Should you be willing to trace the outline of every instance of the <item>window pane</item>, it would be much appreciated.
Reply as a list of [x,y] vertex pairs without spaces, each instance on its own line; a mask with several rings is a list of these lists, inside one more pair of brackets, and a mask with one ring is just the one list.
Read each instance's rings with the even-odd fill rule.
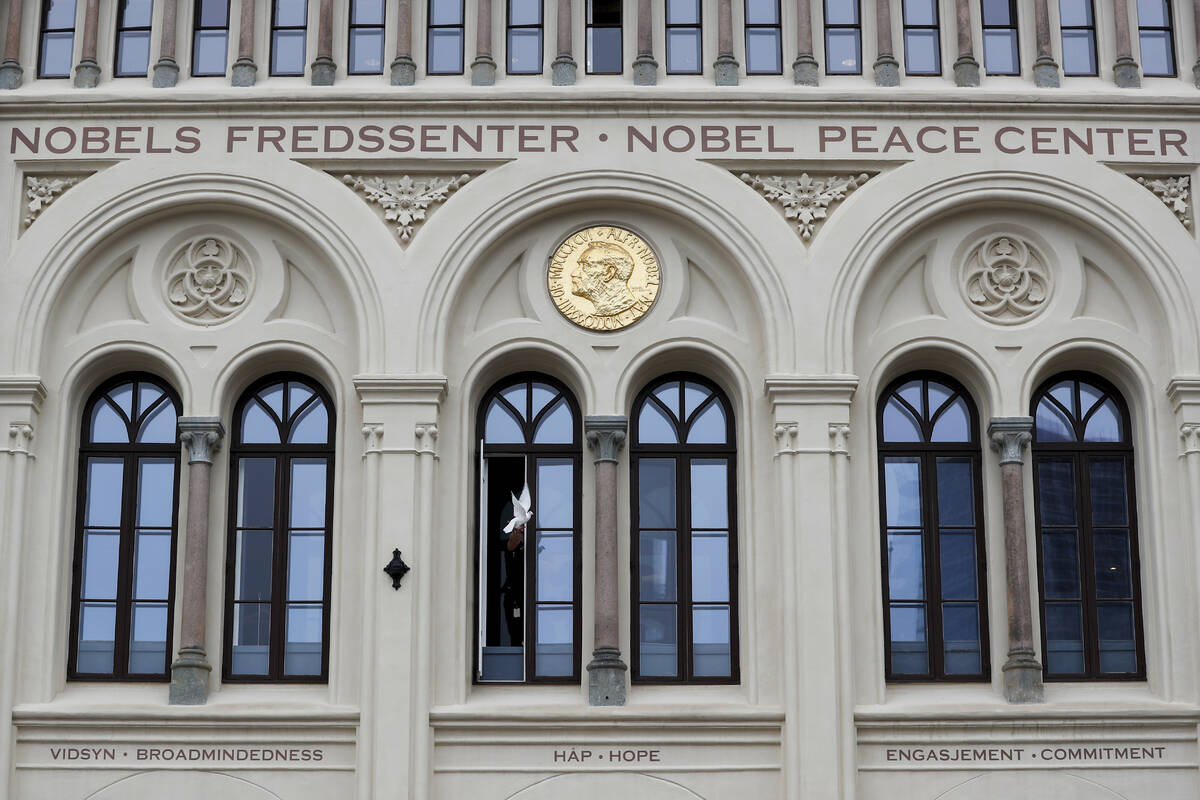
[[237,527],[257,528],[272,527],[274,520],[275,492],[275,458],[241,458],[239,462],[239,475]]
[[135,578],[134,597],[138,600],[167,600],[169,596],[171,564],[171,548],[172,536],[170,532],[156,532],[154,533],[139,533],[136,538],[134,570]]
[[326,459],[292,459],[291,464],[290,513],[289,511],[290,526],[294,528],[309,527],[324,527],[326,523]]
[[682,416],[685,418],[691,417],[702,404],[712,396],[712,392],[700,385],[692,382],[685,382],[683,394],[683,407]]
[[232,668],[233,673],[243,675],[267,675],[269,666],[270,606],[264,603],[235,604],[234,617]]
[[1097,526],[1105,526],[1109,525],[1122,526],[1128,524],[1126,483],[1126,465],[1123,459],[1092,459],[1090,465],[1090,490],[1092,523]]
[[39,76],[48,78],[57,77],[68,77],[72,68],[74,31],[67,31],[58,33],[46,33],[42,35],[41,52],[41,60],[39,68]]
[[508,67],[508,72],[514,74],[534,74],[542,72],[542,64],[541,41],[542,32],[540,28],[514,29],[509,30],[508,53],[509,60]]
[[891,667],[892,673],[898,675],[920,675],[929,673],[928,650],[924,607],[919,605],[892,605],[890,609]]
[[124,461],[119,458],[89,458],[87,462],[87,476],[85,522],[85,526],[118,527],[121,522],[121,510]]
[[941,592],[943,600],[975,600],[978,596],[978,588],[976,574],[977,553],[974,533],[943,533],[939,536],[939,544],[941,567]]
[[1038,488],[1039,486],[1038,500],[1042,526],[1075,525],[1075,483],[1073,462],[1069,460],[1052,460],[1045,459],[1037,461]]
[[114,667],[116,606],[112,603],[83,603],[80,610],[79,637],[77,648],[76,670],[81,673],[112,674]]
[[307,22],[307,0],[275,0],[275,27],[305,26]]
[[983,14],[983,25],[988,26],[1015,26],[1016,22],[1011,5],[1011,0],[982,0]]
[[937,494],[939,524],[943,527],[950,526],[975,526],[973,464],[971,458],[937,458],[936,462]]
[[884,440],[890,442],[923,442],[923,437],[919,423],[910,410],[894,397],[888,399],[884,409],[883,420],[883,432]]
[[156,604],[136,603],[133,608],[133,613],[128,672],[139,674],[158,674],[166,671],[166,658],[167,607],[165,603]]
[[552,459],[538,458],[537,463],[537,495],[534,499],[535,503],[535,524],[542,528],[574,528],[574,462],[570,459]]
[[687,444],[714,443],[726,443],[726,419],[724,411],[720,403],[715,401],[702,410],[692,422],[687,437]]
[[570,676],[573,671],[573,609],[569,606],[539,606],[537,612],[537,643],[535,651],[535,674],[542,676]]
[[355,25],[377,25],[382,26],[384,22],[384,0],[352,0],[351,23]]
[[1061,26],[1093,26],[1093,12],[1091,0],[1060,0],[1059,5]]
[[700,30],[696,29],[667,29],[667,72],[672,73],[697,73],[701,72],[700,61],[700,51],[701,47]]
[[355,74],[382,74],[383,29],[356,29],[351,31],[350,44],[350,73]]
[[530,396],[531,388],[529,384],[525,383],[520,383],[501,390],[499,395],[516,410],[517,418],[523,421],[526,410],[527,400]]
[[692,615],[693,635],[693,673],[698,677],[721,677],[731,675],[730,615],[729,606],[717,606],[715,607],[694,607]]
[[430,18],[430,25],[463,25],[463,17],[462,0],[431,0],[429,8]]
[[573,417],[565,398],[560,398],[542,417],[536,425],[533,441],[536,444],[570,444],[573,440]]
[[116,599],[116,589],[119,557],[120,535],[116,532],[106,532],[88,531],[84,537],[83,574],[81,597],[87,599],[112,600]]
[[273,32],[271,75],[302,75],[304,71],[306,31],[301,30],[285,30]]
[[463,34],[461,28],[449,28],[447,29],[430,29],[429,34],[429,63],[428,72],[432,74],[456,74],[462,72],[462,40]]
[[1084,433],[1084,440],[1091,442],[1118,442],[1122,440],[1120,414],[1113,400],[1107,398],[1102,405],[1093,412],[1087,423]]
[[1038,405],[1036,416],[1036,435],[1039,442],[1070,442],[1075,440],[1074,430],[1070,421],[1060,408],[1044,398]]
[[622,37],[620,28],[589,28],[587,32],[587,72],[595,74],[619,74],[622,70]]
[[45,9],[45,28],[52,29],[74,28],[76,16],[76,0],[45,0],[46,4]]
[[780,21],[779,14],[779,0],[746,0],[746,25],[778,25]]
[[294,602],[322,602],[324,595],[324,562],[325,536],[320,533],[298,532],[292,531],[289,538],[287,600]]
[[700,13],[699,0],[666,0],[666,20],[668,25],[700,25]]
[[675,531],[642,531],[639,535],[639,598],[643,601],[665,601],[672,602],[676,600],[677,563],[676,536]]
[[1096,531],[1093,537],[1093,547],[1095,562],[1096,596],[1101,599],[1131,599],[1133,595],[1132,584],[1132,573],[1129,542],[1129,534],[1124,531]]
[[1137,671],[1137,661],[1132,603],[1107,603],[1097,606],[1100,667],[1101,673],[1132,673]]
[[1097,71],[1097,63],[1094,36],[1091,30],[1063,30],[1062,35],[1062,44],[1064,75],[1095,75]]
[[643,405],[638,417],[638,440],[642,443],[677,443],[675,424],[654,402],[647,401]]
[[102,399],[94,405],[90,436],[93,443],[128,442],[129,437],[127,424],[118,411],[106,400]]
[[654,390],[652,394],[677,418],[680,414],[680,382],[676,381],[672,381]]
[[982,671],[980,635],[978,607],[976,603],[947,603],[942,606],[944,661],[945,672],[949,675],[979,675]]
[[888,546],[887,560],[889,600],[921,600],[925,598],[924,578],[923,537],[919,534],[901,534],[889,533],[887,538]]
[[588,0],[587,9],[587,24],[621,25],[621,0]]
[[498,400],[493,400],[485,417],[485,431],[484,438],[487,443],[523,443],[525,438],[517,419],[509,408]]
[[728,496],[727,463],[725,459],[691,459],[691,523],[693,528],[718,528],[723,529],[728,527]]
[[762,28],[746,30],[746,44],[747,72],[751,74],[776,74],[781,72],[780,31],[774,28]]
[[573,579],[574,575],[573,546],[574,538],[572,533],[545,533],[538,531],[537,536],[537,601],[542,602],[559,602],[570,603],[573,599]]
[[905,30],[905,64],[906,72],[913,75],[926,74],[939,74],[941,70],[938,32],[935,28],[925,30]]
[[1081,615],[1079,604],[1047,603],[1045,607],[1047,654],[1046,670],[1048,674],[1079,674],[1084,672],[1084,664]]
[[639,645],[639,668],[641,676],[654,677],[673,677],[677,675],[678,655],[677,611],[675,605],[648,605],[644,604],[640,606],[639,623],[640,640]]
[[318,444],[329,443],[329,420],[325,406],[322,401],[318,400],[301,412],[299,416],[293,421],[293,426],[289,435],[289,443]]
[[[553,400],[559,395],[558,391],[544,384],[534,382],[530,387],[530,393],[531,413],[534,418]],[[524,398],[507,390],[501,393],[521,410],[524,406]]]
[[133,31],[119,33],[118,52],[116,71],[117,77],[145,75],[148,69],[150,40],[150,35],[148,31]]
[[1138,0],[1137,4],[1138,16],[1138,25],[1145,27],[1170,27],[1170,17],[1168,9],[1167,0]]
[[859,15],[858,0],[825,0],[825,25],[857,25],[859,21]]
[[157,459],[139,458],[138,497],[136,520],[137,527],[171,527],[173,519],[174,505],[174,459]]
[[938,21],[936,0],[903,0],[903,24],[910,26],[936,26]]
[[860,49],[859,30],[850,30],[836,29],[826,31],[826,44],[827,74],[857,74],[861,72],[859,55]]
[[639,523],[641,528],[673,528],[676,524],[676,508],[675,459],[660,459],[642,458],[638,460],[638,473]]
[[987,73],[993,75],[1014,75],[1019,74],[1019,66],[1017,48],[1017,36],[1015,30],[984,30],[984,41],[985,67]]
[[149,27],[151,23],[152,0],[121,0],[119,18],[121,27]]
[[693,532],[691,541],[692,549],[692,600],[697,603],[706,602],[726,603],[730,601],[729,570],[729,542],[727,533]]
[[227,54],[227,31],[197,31],[195,36],[193,60],[193,75],[224,75],[226,70]]
[[542,0],[509,0],[509,25],[540,25],[542,21]]
[[241,442],[246,443],[280,443],[278,424],[264,408],[257,401],[252,401],[245,406],[241,432]]
[[1079,561],[1075,533],[1042,533],[1043,562],[1043,580],[1045,596],[1052,599],[1072,599],[1080,597],[1079,570]]
[[215,27],[219,28],[228,26],[228,16],[229,0],[200,0],[199,24],[203,27]]
[[940,412],[934,425],[931,436],[931,442],[967,442],[971,440],[968,409],[965,400],[959,397],[951,405]]
[[235,601],[269,602],[271,598],[273,547],[273,531],[248,530],[237,532],[237,559],[235,567]]
[[138,443],[175,443],[177,436],[177,417],[174,406],[170,401],[165,401],[146,418],[142,422],[136,438]]
[[884,460],[884,468],[886,523],[888,527],[921,527],[921,503],[920,460],[916,457],[891,457]]
[[321,671],[323,631],[322,633],[323,612],[321,606],[299,605],[289,605],[287,609],[286,640],[284,651],[284,675],[319,675]]

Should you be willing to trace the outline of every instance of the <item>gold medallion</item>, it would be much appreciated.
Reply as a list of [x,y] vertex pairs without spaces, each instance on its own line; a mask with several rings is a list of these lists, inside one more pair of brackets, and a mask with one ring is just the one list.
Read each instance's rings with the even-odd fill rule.
[[615,331],[629,326],[646,314],[657,297],[660,281],[660,269],[655,253],[641,237],[626,229],[613,226],[595,226],[580,230],[567,237],[557,248],[550,260],[548,275],[549,292],[558,310],[576,325],[595,331]]

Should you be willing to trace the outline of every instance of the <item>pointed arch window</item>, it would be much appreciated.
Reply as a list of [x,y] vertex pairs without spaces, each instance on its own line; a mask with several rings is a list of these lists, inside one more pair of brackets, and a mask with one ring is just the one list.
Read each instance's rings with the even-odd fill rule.
[[981,452],[977,411],[968,393],[950,377],[934,373],[918,373],[901,377],[885,389],[878,404],[879,461],[886,673],[887,680],[986,680],[989,675],[985,565],[980,474]]
[[167,680],[168,676],[168,646],[171,641],[177,520],[179,449],[177,438],[178,398],[169,386],[152,375],[138,373],[118,376],[96,390],[84,407],[80,449],[68,676],[73,679]]
[[1118,391],[1100,377],[1084,373],[1070,373],[1053,377],[1038,390],[1033,399],[1035,426],[1032,448],[1035,489],[1044,666],[1046,679],[1143,679],[1145,675],[1132,446],[1128,410]]
[[[580,416],[575,399],[563,384],[545,375],[526,373],[506,378],[486,393],[480,406],[477,424],[479,469],[477,555],[476,679],[480,681],[537,682],[578,682],[580,674],[580,520],[580,475],[581,443]],[[529,488],[533,516],[523,530],[504,530],[515,515],[513,496],[520,500],[524,486]]]
[[736,497],[736,452],[732,410],[724,394],[709,380],[692,374],[672,374],[652,382],[636,398],[632,412],[631,475],[632,585],[633,679],[640,682],[730,683],[738,680]]
[[320,386],[305,376],[287,373],[270,376],[254,384],[236,404],[230,471],[231,478],[226,575],[224,673],[226,681],[281,681],[324,682],[328,675],[331,533],[335,418],[329,397]]

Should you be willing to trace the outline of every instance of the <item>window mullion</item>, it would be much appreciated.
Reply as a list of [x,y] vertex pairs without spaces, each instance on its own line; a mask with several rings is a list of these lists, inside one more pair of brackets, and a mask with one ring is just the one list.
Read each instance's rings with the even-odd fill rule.
[[132,590],[135,532],[138,458],[136,452],[127,452],[124,457],[123,495],[122,502],[116,602],[116,615],[113,670],[113,676],[129,676],[129,637],[133,610],[131,598]]
[[[284,678],[284,661],[283,654],[286,637],[285,627],[286,613],[286,552],[287,532],[290,521],[285,517],[286,509],[285,500],[289,484],[287,472],[289,458],[281,453],[276,457],[275,506],[272,563],[271,620],[269,664],[268,672],[271,679]],[[287,408],[285,395],[284,403]]]
[[944,652],[941,621],[942,599],[940,580],[940,563],[939,516],[937,510],[938,488],[936,482],[936,454],[925,452],[922,456],[922,467],[925,473],[922,477],[922,501],[925,506],[923,517],[926,559],[925,568],[925,599],[927,607],[926,625],[927,629],[927,645],[930,651],[930,672],[935,679],[945,677]]
[[1075,457],[1076,465],[1077,503],[1080,527],[1079,535],[1080,581],[1085,649],[1085,664],[1086,676],[1092,678],[1101,677],[1099,665],[1098,614],[1097,591],[1095,581],[1095,560],[1094,555],[1091,498],[1091,456],[1082,452]]
[[690,468],[690,456],[684,451],[677,456],[677,523],[679,527],[677,551],[677,578],[676,594],[678,619],[677,628],[677,656],[679,660],[678,677],[680,681],[692,681],[693,677],[692,604],[692,540]]

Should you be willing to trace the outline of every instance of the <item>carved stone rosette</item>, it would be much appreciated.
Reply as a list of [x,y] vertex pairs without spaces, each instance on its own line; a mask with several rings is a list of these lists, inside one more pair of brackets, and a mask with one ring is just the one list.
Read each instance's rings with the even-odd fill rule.
[[1175,215],[1184,226],[1190,230],[1192,226],[1190,188],[1190,176],[1140,176],[1135,178],[1137,182],[1149,190],[1163,202]]
[[369,202],[382,208],[384,219],[395,224],[395,230],[402,244],[407,245],[425,220],[432,207],[445,201],[449,195],[471,179],[469,174],[464,173],[457,175],[433,175],[415,178],[406,174],[393,177],[344,175],[342,181],[358,192]]
[[79,176],[35,175],[30,175],[25,177],[25,215],[23,221],[23,228],[28,228],[40,215],[47,208],[66,191],[80,182],[84,178]]
[[218,235],[206,235],[195,238],[178,250],[170,262],[166,274],[165,291],[169,307],[185,321],[206,325],[220,323],[234,316],[245,306],[253,287],[253,275],[249,259],[231,240]]
[[1016,236],[1005,234],[991,235],[974,245],[969,251],[962,270],[963,288],[970,307],[982,317],[992,322],[1007,324],[1022,322],[1038,313],[1045,307],[1052,286],[1046,261],[1032,244]]
[[852,191],[867,181],[870,177],[866,172],[855,175],[833,175],[815,178],[804,172],[795,177],[754,175],[742,173],[739,178],[758,191],[769,201],[781,207],[787,220],[795,224],[798,234],[806,241],[812,238],[819,224],[827,218],[832,206],[840,202]]

